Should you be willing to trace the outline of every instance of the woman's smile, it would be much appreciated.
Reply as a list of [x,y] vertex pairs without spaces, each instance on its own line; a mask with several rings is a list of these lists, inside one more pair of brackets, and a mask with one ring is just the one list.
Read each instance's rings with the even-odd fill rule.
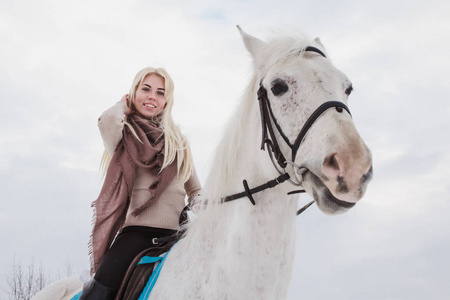
[[159,115],[164,109],[166,103],[165,94],[165,90],[164,79],[157,75],[151,74],[144,78],[144,79],[138,88],[135,95],[135,103],[136,113],[145,118],[151,118]]

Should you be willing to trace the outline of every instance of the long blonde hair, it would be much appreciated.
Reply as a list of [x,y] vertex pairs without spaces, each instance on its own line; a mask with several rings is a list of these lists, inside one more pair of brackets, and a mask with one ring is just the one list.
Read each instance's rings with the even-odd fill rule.
[[[136,91],[146,77],[150,75],[156,75],[164,79],[165,89],[165,95],[166,105],[162,113],[157,117],[160,122],[164,132],[165,143],[164,156],[164,161],[161,170],[168,166],[177,158],[177,165],[178,175],[184,182],[188,180],[191,175],[193,163],[191,151],[187,140],[181,132],[180,128],[174,123],[172,116],[172,109],[174,102],[174,84],[172,79],[164,68],[157,68],[147,67],[137,73],[133,81],[129,94],[128,107],[133,111]],[[105,149],[100,166],[101,170],[105,173],[109,165],[111,158]],[[130,127],[131,125],[125,122],[124,124]],[[135,131],[131,128],[132,132]]]

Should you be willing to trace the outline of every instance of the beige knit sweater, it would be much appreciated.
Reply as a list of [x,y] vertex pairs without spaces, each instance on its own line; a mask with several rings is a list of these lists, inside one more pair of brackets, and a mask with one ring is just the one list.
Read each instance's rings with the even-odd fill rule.
[[[197,196],[201,188],[195,169],[193,169],[192,174],[189,180],[184,183],[176,176],[165,190],[153,204],[137,216],[132,216],[131,212],[146,202],[151,196],[149,188],[154,180],[154,176],[137,168],[136,171],[136,177],[131,197],[130,203],[125,220],[124,227],[129,226],[143,226],[173,229],[178,229],[179,225],[179,216],[185,205],[185,197],[188,196],[188,203]],[[99,117],[98,124],[105,148],[112,158],[116,147],[122,138],[123,123],[125,114],[127,107],[123,101],[120,101],[107,110]]]

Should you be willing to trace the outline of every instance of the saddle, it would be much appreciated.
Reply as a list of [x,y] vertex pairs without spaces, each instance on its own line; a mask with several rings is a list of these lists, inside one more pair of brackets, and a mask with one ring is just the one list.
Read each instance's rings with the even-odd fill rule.
[[161,264],[160,256],[169,251],[171,247],[175,244],[176,240],[161,244],[159,247],[154,247],[144,250],[137,256],[135,258],[131,264],[124,278],[117,294],[115,300],[137,300],[140,296],[147,284],[155,269],[155,264]]
[[[152,277],[152,273],[154,272],[159,274],[160,269],[164,261],[161,256],[169,251],[176,242],[181,238],[184,233],[182,230],[175,235],[167,237],[159,238],[157,240],[159,246],[146,249],[136,256],[130,265],[124,278],[117,294],[114,300],[138,300],[144,290],[149,288],[149,281]],[[180,216],[180,220],[179,221],[180,225],[184,225],[188,220],[187,211],[189,208],[185,207]]]

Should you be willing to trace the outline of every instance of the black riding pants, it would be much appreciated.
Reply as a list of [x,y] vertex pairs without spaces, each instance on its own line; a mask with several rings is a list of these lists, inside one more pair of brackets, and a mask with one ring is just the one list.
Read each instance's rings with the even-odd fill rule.
[[139,226],[129,226],[122,229],[111,246],[102,258],[97,271],[94,277],[99,283],[107,287],[114,288],[119,288],[129,266],[133,260],[138,254],[147,249],[155,246],[151,239],[173,235],[177,231],[168,229]]

